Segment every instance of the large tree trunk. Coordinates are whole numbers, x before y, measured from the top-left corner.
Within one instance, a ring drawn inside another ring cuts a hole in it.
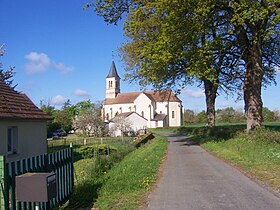
[[[245,108],[245,112],[247,119],[247,130],[248,132],[255,129],[255,128],[263,126],[263,122],[262,109],[263,105],[261,95],[261,90],[263,75],[262,61],[261,50],[258,44],[256,43],[251,45],[247,52],[246,58],[245,63],[246,61],[246,72],[244,82],[244,96]]]
[[[215,103],[218,86],[218,84],[214,84],[216,83],[206,79],[203,79],[205,91],[206,101],[206,108],[207,106],[206,113],[206,125],[207,127],[211,127],[215,126]]]

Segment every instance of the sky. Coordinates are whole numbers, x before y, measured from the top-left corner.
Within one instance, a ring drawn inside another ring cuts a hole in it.
[[[0,44],[5,44],[5,54],[0,59],[5,70],[11,66],[15,66],[15,72],[14,83],[17,84],[16,90],[27,94],[34,103],[39,107],[41,100],[58,108],[68,99],[74,104],[80,101],[89,100],[93,102],[105,100],[105,79],[109,71],[113,59],[115,61],[117,70],[121,78],[124,78],[124,64],[118,55],[117,50],[126,40],[122,27],[122,21],[116,26],[105,23],[101,17],[96,16],[92,9],[83,10],[83,6],[92,0],[24,0],[0,0]],[[194,86],[184,88],[179,96],[182,101],[185,109],[191,109],[197,112],[205,109],[205,97],[202,89],[194,85]],[[262,90],[263,105],[272,110],[280,110],[279,90],[279,86],[271,86]],[[222,94],[218,96],[216,103],[216,108],[233,107],[237,109],[243,109],[244,106],[243,101],[236,101],[236,96],[226,96]],[[129,83],[125,81],[121,81],[121,92],[128,92],[141,91],[137,83]],[[277,73],[276,82],[280,83],[280,73]]]

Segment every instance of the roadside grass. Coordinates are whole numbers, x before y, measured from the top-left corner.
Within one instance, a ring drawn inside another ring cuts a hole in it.
[[[100,190],[99,195],[94,206],[95,207],[101,210],[114,209],[136,209],[141,205],[146,194],[150,188],[156,180],[158,171],[161,164],[167,148],[167,142],[166,137],[156,135],[156,138],[152,140],[148,143],[136,150],[126,156],[119,164],[114,167],[106,174],[104,183]]]

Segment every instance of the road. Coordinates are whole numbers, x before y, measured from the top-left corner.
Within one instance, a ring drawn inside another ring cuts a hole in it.
[[[262,187],[253,181],[236,169],[230,166],[223,161],[211,155],[199,146],[194,144],[184,136],[167,135],[169,141],[167,158],[162,175],[156,188],[149,196],[149,203],[146,209],[151,210],[202,210],[206,209],[219,210],[280,210],[280,200],[279,195],[272,192]]]

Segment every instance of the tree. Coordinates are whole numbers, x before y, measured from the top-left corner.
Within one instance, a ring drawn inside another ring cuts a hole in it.
[[[117,117],[113,118],[113,123],[114,123],[112,127],[110,128],[110,132],[115,132],[115,133],[119,131],[120,131],[122,139],[123,141],[124,134],[132,130],[131,126],[132,124],[129,120],[129,119],[122,116],[115,116]]]
[[[187,110],[184,110],[184,122],[187,123],[194,123],[195,121],[195,116],[196,118],[194,111],[189,109],[185,109]]]
[[[179,91],[196,77],[203,84],[205,91],[207,112],[207,126],[215,126],[215,102],[218,89],[222,85],[224,86],[223,90],[232,90],[231,82],[233,74],[225,71],[229,61],[238,59],[232,55],[226,56],[225,48],[235,50],[235,48],[229,40],[216,41],[217,36],[225,36],[225,29],[217,29],[221,21],[214,15],[208,20],[203,17],[199,18],[192,16],[192,11],[189,9],[197,6],[188,2],[184,5],[176,1],[153,1],[141,2],[139,7],[139,1],[122,1],[122,3],[110,1],[96,1],[95,9],[98,14],[103,16],[105,20],[110,23],[115,23],[119,19],[122,12],[118,13],[112,13],[114,11],[132,7],[124,27],[126,36],[130,38],[131,42],[122,46],[121,53],[127,65],[127,71],[126,78],[134,82],[137,78],[142,86],[151,84],[158,89],[165,89],[174,88]],[[188,33],[193,30],[196,33]]]
[[[47,124],[47,129],[48,133],[51,133],[53,131],[61,128],[61,126],[58,122],[57,123],[54,119],[57,112],[57,111],[54,106],[52,106],[48,103],[47,103],[43,100],[41,100],[40,103],[40,109],[47,114],[53,118],[53,119],[48,121]]]
[[[151,84],[157,87],[166,86],[178,85],[177,81],[181,81],[183,85],[194,75],[203,81],[210,81],[210,85],[204,84],[206,96],[207,112],[210,123],[213,118],[214,107],[217,85],[226,84],[230,81],[230,76],[241,78],[243,83],[243,94],[245,105],[245,111],[247,119],[247,131],[263,125],[261,89],[264,84],[268,84],[273,80],[275,73],[275,67],[280,65],[279,50],[279,0],[262,0],[258,1],[234,0],[224,0],[218,1],[214,0],[200,1],[195,0],[183,1],[169,1],[165,0],[155,1],[125,0],[121,1],[105,0],[97,0],[93,5],[98,15],[103,16],[106,22],[117,23],[124,13],[128,13],[125,24],[125,32],[131,42],[122,47],[124,60],[133,71],[128,77],[133,79],[138,78],[141,85]],[[234,83],[233,88],[241,88],[240,82]],[[220,75],[226,76],[223,82],[220,81]],[[209,92],[205,89],[209,86]],[[91,6],[87,3],[86,7]]]
[[[14,69],[14,67],[11,67],[7,70],[2,69],[3,64],[0,61],[0,81],[1,81],[15,89],[16,85],[14,86],[12,85],[13,81],[13,78],[15,74]],[[1,58],[4,54],[4,45],[1,45],[0,48],[0,56]]]
[[[205,123],[206,121],[207,115],[206,117],[206,113],[203,109],[203,111],[199,112],[196,117],[197,119],[197,123]]]
[[[266,107],[264,107],[263,110],[263,114],[264,122],[272,122],[276,121],[277,118],[274,112],[270,110]]]
[[[73,127],[76,129],[80,130],[85,135],[103,136],[107,133],[106,128],[101,116],[102,103],[98,102],[94,104],[89,101],[83,101],[85,102],[80,102],[76,104],[78,110],[73,123]]]

